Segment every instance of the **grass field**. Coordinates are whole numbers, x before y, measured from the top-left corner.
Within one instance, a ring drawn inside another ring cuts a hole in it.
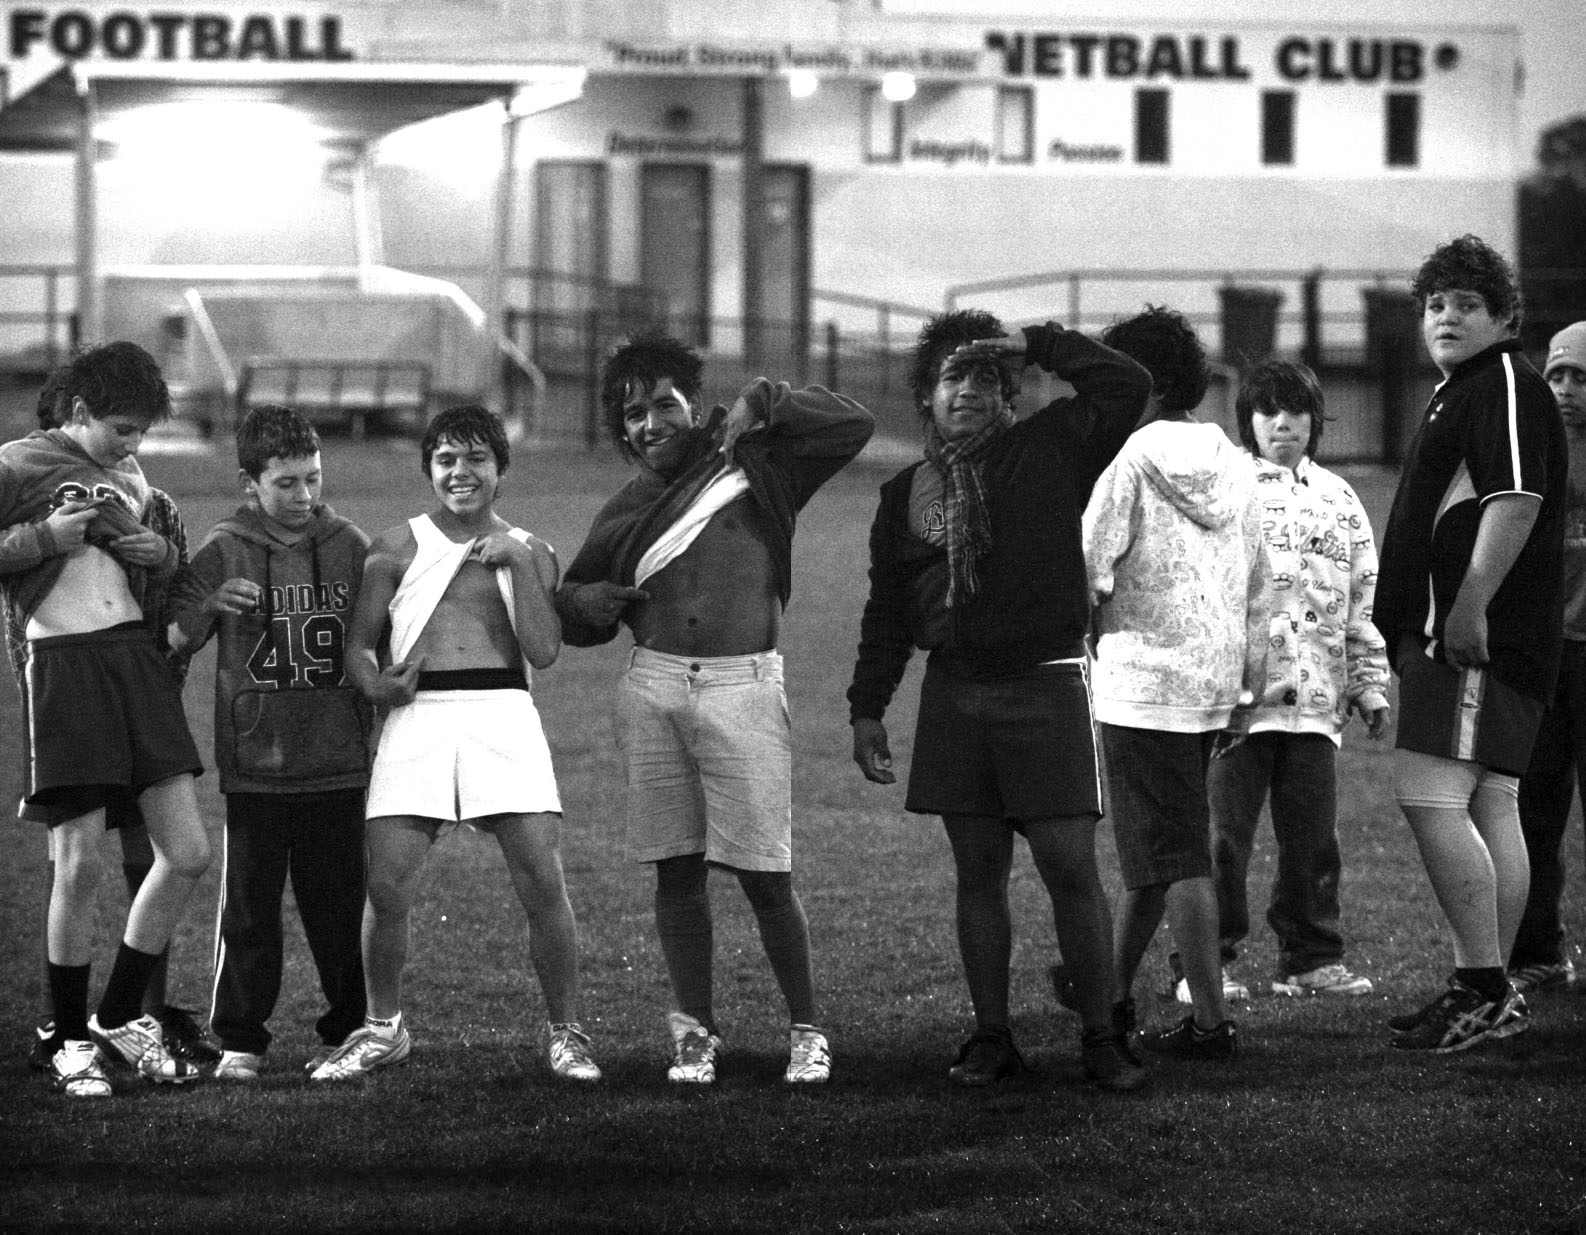
[[[793,1093],[781,1086],[785,1020],[746,906],[733,881],[715,877],[718,1009],[728,1049],[718,1088],[680,1093],[664,1081],[667,990],[650,918],[651,874],[621,858],[619,775],[608,711],[623,647],[568,651],[535,681],[566,803],[565,864],[583,935],[584,1017],[608,1079],[593,1090],[554,1085],[538,1057],[541,1005],[528,966],[522,921],[492,841],[460,832],[436,847],[416,915],[405,1003],[416,1046],[410,1063],[350,1087],[311,1090],[302,1080],[318,995],[293,912],[288,908],[288,967],[267,1074],[256,1089],[204,1085],[173,1092],[121,1077],[114,1102],[68,1103],[22,1062],[39,998],[37,916],[44,847],[35,829],[10,823],[12,859],[0,870],[0,979],[0,1224],[7,1229],[1024,1232],[1586,1232],[1586,998],[1572,992],[1539,997],[1530,1035],[1448,1059],[1403,1058],[1386,1049],[1385,1017],[1431,996],[1452,964],[1439,917],[1390,792],[1387,750],[1351,732],[1342,761],[1343,898],[1351,964],[1376,980],[1377,994],[1337,1004],[1260,997],[1237,1010],[1245,1051],[1233,1065],[1160,1064],[1146,1093],[1102,1096],[1081,1082],[1075,1021],[1056,1007],[1042,977],[1056,950],[1038,882],[1023,852],[1015,868],[1014,1030],[1039,1073],[1026,1084],[991,1092],[955,1091],[944,1072],[970,1021],[953,936],[951,863],[939,824],[904,814],[901,790],[868,786],[850,763],[845,698],[865,585],[865,536],[883,469],[858,464],[829,484],[802,518],[784,645],[796,739],[796,875],[810,918],[836,1074],[827,1088]],[[625,474],[605,456],[520,450],[501,507],[572,557],[599,502]],[[413,445],[327,443],[327,500],[373,533],[428,505]],[[223,455],[146,457],[148,475],[179,499],[195,540],[237,501],[232,469]],[[183,921],[173,968],[176,1001],[205,1008],[217,862]],[[189,717],[208,758],[213,647],[198,657],[187,690]],[[1568,934],[1586,940],[1580,827],[1569,838]],[[908,761],[918,665],[888,719],[900,768]],[[1235,972],[1263,991],[1275,950],[1263,924]],[[1354,478],[1380,528],[1393,477],[1368,472]],[[125,901],[117,888],[106,892],[100,958],[112,948]],[[1252,903],[1260,908],[1271,878],[1269,838],[1253,863]],[[218,845],[222,813],[213,776],[203,778],[199,796]],[[16,699],[9,683],[0,691],[0,733],[15,734]],[[1110,829],[1103,826],[1099,851],[1110,888],[1118,887]],[[0,756],[0,797],[16,794],[16,757]],[[1160,941],[1143,971],[1154,984],[1165,969]],[[1177,1014],[1146,996],[1147,1021]]]

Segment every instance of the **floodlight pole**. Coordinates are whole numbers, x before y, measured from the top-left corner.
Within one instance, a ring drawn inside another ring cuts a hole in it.
[[[91,81],[78,80],[79,128],[75,163],[76,197],[75,241],[78,282],[76,315],[79,343],[91,346],[103,342],[104,316],[98,269],[97,221],[97,143],[95,134],[97,117],[97,98]]]
[[[764,303],[763,288],[765,203],[764,148],[764,80],[757,77],[745,77],[742,88],[742,344],[744,370],[750,374],[759,374],[764,368]]]
[[[483,361],[485,368],[483,385],[489,407],[505,410],[504,366],[499,341],[506,334],[505,281],[510,254],[515,158],[520,117],[508,105],[501,129],[502,148],[495,200],[494,240],[485,292],[486,332],[487,336]]]

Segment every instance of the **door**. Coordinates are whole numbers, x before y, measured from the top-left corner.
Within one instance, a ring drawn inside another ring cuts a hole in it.
[[[710,311],[709,303],[711,187],[707,164],[648,163],[642,168],[640,237],[642,282],[664,304],[667,328],[686,342],[700,347],[709,344]]]

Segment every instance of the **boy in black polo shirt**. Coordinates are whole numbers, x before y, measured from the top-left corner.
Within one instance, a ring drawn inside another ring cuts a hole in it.
[[[1423,264],[1412,287],[1423,309],[1422,337],[1445,379],[1436,389],[1408,454],[1383,541],[1375,617],[1401,680],[1395,793],[1416,838],[1429,879],[1454,936],[1455,970],[1446,990],[1420,1011],[1389,1020],[1395,1048],[1446,1053],[1519,1033],[1529,1024],[1525,1001],[1503,971],[1528,894],[1528,862],[1518,817],[1517,790],[1558,670],[1561,639],[1560,591],[1567,458],[1561,419],[1547,385],[1521,353],[1519,292],[1508,263],[1480,239],[1467,235],[1438,248]]]

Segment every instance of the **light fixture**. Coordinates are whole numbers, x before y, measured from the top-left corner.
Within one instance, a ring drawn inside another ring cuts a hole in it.
[[[793,99],[802,99],[811,97],[818,91],[820,84],[820,79],[815,73],[808,70],[794,70],[789,73],[787,78],[789,94]]]
[[[916,92],[916,80],[912,73],[895,71],[882,74],[881,82],[881,93],[884,98],[893,102],[904,102],[912,98]]]

